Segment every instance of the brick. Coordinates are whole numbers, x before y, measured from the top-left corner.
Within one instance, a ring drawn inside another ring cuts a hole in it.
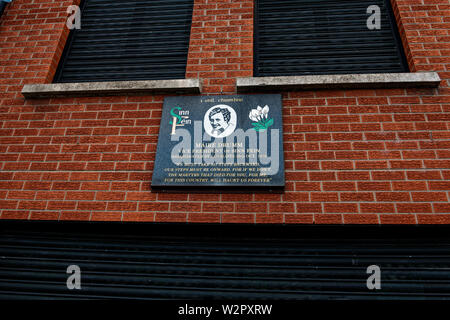
[[[91,217],[91,221],[121,221],[122,217],[122,213],[118,212],[93,212]]]
[[[450,189],[450,181],[431,181],[429,182],[428,182],[430,190],[440,190],[449,191]]]
[[[385,150],[387,151],[368,151],[369,159],[401,159],[401,152],[399,151],[389,151]]]
[[[110,183],[108,182],[83,182],[81,186],[81,190],[91,190],[102,191],[109,190],[110,188]]]
[[[137,204],[134,202],[109,202],[107,205],[107,210],[116,211],[135,211],[137,208]]]
[[[446,214],[431,214],[433,215],[427,214],[417,214],[417,219],[419,224],[450,224],[450,215]],[[445,212],[450,212],[450,209]]]
[[[376,195],[376,200],[379,201],[385,202],[404,201],[409,201],[411,200],[410,195],[408,192],[377,192]]]
[[[435,202],[438,201],[444,201],[442,202],[449,201],[445,192],[413,192],[411,193],[413,202],[427,202],[431,201]]]
[[[322,211],[322,205],[319,203],[297,203],[296,206],[296,212],[299,213],[321,213]]]
[[[218,202],[216,203],[203,203],[202,211],[205,212],[212,212],[210,213],[219,212],[234,212],[234,204],[230,203],[222,203]]]
[[[36,192],[34,191],[10,191],[9,190],[7,199],[13,199],[18,200],[22,199],[27,200],[33,200],[35,197],[36,196]]]
[[[338,193],[334,192],[322,192],[320,193],[316,192],[312,192],[311,195],[311,201],[314,202],[334,202],[338,201]]]
[[[253,214],[227,214],[222,216],[222,223],[254,223],[255,221],[255,215]]]
[[[314,181],[321,181],[332,180],[336,180],[336,176],[334,172],[309,172],[309,180]]]
[[[253,199],[253,195],[251,194],[222,194],[222,201],[252,201]]]
[[[436,158],[436,155],[434,151],[432,150],[427,150],[425,151],[402,151],[403,158],[406,159],[432,159]]]
[[[64,221],[64,220],[77,221],[86,221],[90,220],[90,216],[91,214],[90,212],[76,211],[62,211],[59,217],[59,220]]]
[[[341,214],[315,214],[314,217],[314,223],[319,224],[342,224],[343,222],[343,215]]]
[[[353,169],[353,162],[351,161],[322,161],[321,164],[321,168],[324,170],[344,170]]]
[[[418,181],[411,181],[399,182],[395,181],[391,184],[393,185],[393,190],[396,191],[408,191],[423,190],[427,190],[426,182]]]
[[[154,217],[154,221],[157,222],[186,222],[187,220],[187,213],[167,213],[157,212]]]
[[[343,201],[357,201],[355,202],[364,201],[374,201],[374,196],[372,193],[366,192],[341,192],[340,195],[340,200]]]
[[[295,208],[294,203],[270,203],[269,206],[269,212],[272,213],[291,213],[295,212]]]
[[[298,191],[320,191],[320,183],[318,182],[295,182],[295,190]]]
[[[10,219],[17,219],[24,220],[28,219],[29,215],[30,215],[30,211],[25,211],[7,210],[3,210],[1,216],[0,214],[0,219],[5,219],[3,220]]]
[[[274,202],[280,202],[282,197],[282,195],[280,194],[255,194],[254,196],[254,200],[256,201],[260,201],[269,202],[269,201]]]
[[[367,159],[367,152],[363,151],[336,151],[336,159],[341,159],[345,160],[346,159],[356,159],[360,160]]]
[[[396,205],[398,213],[431,213],[432,211],[431,204],[427,203],[397,203]]]
[[[296,202],[302,202],[309,201],[309,193],[307,192],[285,192],[282,197],[283,201]]]
[[[84,191],[80,192],[69,191],[66,195],[66,200],[93,200],[95,196],[95,192],[86,192]]]
[[[107,202],[93,201],[79,201],[77,204],[77,209],[80,210],[92,210],[101,211],[105,210],[107,206]]]
[[[335,155],[334,152],[307,152],[307,160],[333,160],[335,159]]]
[[[314,161],[295,161],[294,166],[295,170],[318,170],[319,168],[319,164],[321,163]]]
[[[201,210],[201,204],[199,203],[193,203],[175,202],[171,202],[170,205],[170,210],[172,211],[195,212],[200,212]]]
[[[375,180],[404,180],[405,178],[405,172],[401,171],[394,171],[390,170],[392,171],[373,171],[372,174],[372,178]]]
[[[221,218],[220,214],[214,213],[189,213],[188,218],[188,222],[197,223],[220,223]]]
[[[76,209],[76,205],[78,204],[74,201],[49,201],[47,206],[47,210],[72,210]]]
[[[389,182],[357,182],[358,190],[363,191],[390,191],[391,189],[391,183]]]
[[[137,212],[123,212],[122,217],[122,221],[143,222],[153,222],[155,219],[155,214],[153,213],[143,212],[145,213]]]
[[[408,171],[406,172],[408,180],[438,180],[442,179],[441,175],[439,171],[435,171],[425,170],[423,171]]]
[[[341,203],[325,203],[324,206],[324,212],[327,213],[357,213],[358,211],[358,205],[355,203],[345,203],[339,202]]]
[[[369,172],[363,171],[345,171],[341,172],[338,172],[338,180],[368,180],[370,179],[370,175]]]
[[[434,203],[433,206],[436,213],[450,213],[450,204],[448,203]]]
[[[393,161],[389,161],[393,169],[413,169],[422,168],[422,162],[418,160],[391,160]]]
[[[361,213],[395,213],[395,209],[394,204],[390,203],[364,203],[360,205],[361,209]]]
[[[380,217],[381,224],[416,224],[416,222],[415,215],[411,214],[381,214]]]
[[[16,205],[18,209],[39,210],[45,210],[47,206],[47,202],[45,201],[27,201],[23,200],[21,201],[20,201],[18,206],[17,206],[17,201],[0,201],[0,204],[3,209],[16,209]]]
[[[257,214],[256,217],[256,223],[271,224],[278,224],[283,223],[283,215],[277,214]]]
[[[156,195],[152,193],[148,192],[127,192],[126,196],[126,200],[129,201],[155,201],[156,199]]]
[[[305,172],[285,172],[285,178],[290,181],[306,181],[307,179],[307,173]]]
[[[323,190],[326,191],[355,191],[356,189],[356,187],[355,182],[323,182]]]
[[[433,169],[443,169],[450,168],[450,160],[425,160],[423,161],[425,169],[426,168]]]
[[[267,204],[265,203],[254,203],[248,202],[246,203],[237,203],[236,206],[236,212],[240,212],[259,213],[263,213],[267,212]]]
[[[346,214],[344,215],[343,216],[345,225],[346,224],[378,224],[379,220],[378,215],[374,214]]]
[[[30,220],[58,220],[60,215],[60,213],[59,212],[41,211],[33,211],[30,216]]]
[[[285,223],[292,224],[312,224],[314,220],[314,218],[312,214],[286,214],[285,216],[284,214]]]
[[[96,200],[117,201],[123,201],[125,198],[125,192],[97,192],[96,195]]]

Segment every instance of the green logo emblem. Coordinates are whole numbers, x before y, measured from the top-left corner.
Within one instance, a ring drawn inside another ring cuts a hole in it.
[[[176,120],[176,124],[181,124],[181,120],[182,120],[181,116],[175,113],[175,110],[180,110],[183,108],[179,107],[175,107],[171,109],[170,113],[173,117],[174,118],[178,119]],[[173,124],[172,120],[170,120],[169,124]]]

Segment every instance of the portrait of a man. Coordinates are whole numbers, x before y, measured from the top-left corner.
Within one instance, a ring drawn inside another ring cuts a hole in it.
[[[234,110],[230,107],[225,105],[218,105],[209,109],[205,115],[204,124],[206,132],[213,137],[220,138],[226,137],[231,134],[234,130],[236,126],[236,114]]]
[[[212,127],[212,133],[215,135],[219,135],[221,134],[228,128],[231,117],[231,113],[228,109],[222,108],[217,107],[210,112],[209,117],[210,122]]]

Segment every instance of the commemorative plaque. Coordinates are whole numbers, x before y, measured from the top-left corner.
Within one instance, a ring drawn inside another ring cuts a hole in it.
[[[264,95],[190,96],[166,97],[164,101],[154,168],[151,187],[153,191],[166,192],[252,192],[256,191],[269,192],[282,191],[285,185],[284,168],[281,102],[281,95],[273,94]]]

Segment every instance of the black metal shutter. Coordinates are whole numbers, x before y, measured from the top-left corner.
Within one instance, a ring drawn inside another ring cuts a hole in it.
[[[391,11],[389,0],[257,0],[257,5],[255,11],[255,76],[269,76],[323,74],[403,72],[408,71],[401,43],[399,39],[396,23]],[[381,10],[381,30],[368,30],[366,22],[370,15],[365,12],[370,5],[378,5]]]
[[[379,227],[347,226],[273,226],[152,224],[64,223],[11,222],[1,221],[0,226],[0,299],[128,298],[143,299],[398,299],[450,299],[450,234],[448,226],[383,226]],[[70,290],[65,286],[68,275],[65,271],[69,265],[78,265],[81,270],[81,290]],[[381,269],[381,290],[369,290],[366,285],[369,265],[378,265]]]
[[[54,82],[81,82],[104,81],[138,80],[175,79],[184,79],[188,52],[193,5],[193,0],[127,0],[121,1],[99,0],[84,0],[82,7],[81,30],[72,30],[67,43]]]

